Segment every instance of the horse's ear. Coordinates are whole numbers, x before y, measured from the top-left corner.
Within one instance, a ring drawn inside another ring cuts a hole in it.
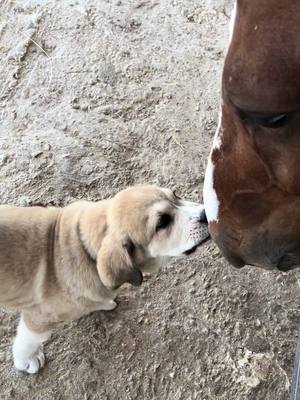
[[[129,238],[116,238],[111,235],[107,235],[103,241],[97,256],[97,268],[100,279],[105,286],[110,289],[116,289],[125,283],[129,283],[135,286],[141,285],[143,278],[141,271],[134,265],[134,261],[135,245]]]

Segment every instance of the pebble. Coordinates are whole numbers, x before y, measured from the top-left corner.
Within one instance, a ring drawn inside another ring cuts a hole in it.
[[[211,285],[210,282],[205,282],[203,285],[203,289],[209,289]]]
[[[262,325],[261,321],[258,319],[256,319],[255,323],[255,327],[258,328],[260,328]]]
[[[43,150],[46,151],[50,151],[51,149],[51,145],[49,143],[45,143],[43,147]],[[63,128],[61,129],[66,130],[66,126]]]

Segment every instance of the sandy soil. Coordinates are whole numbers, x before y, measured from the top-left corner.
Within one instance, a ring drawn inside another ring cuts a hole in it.
[[[62,205],[79,198],[99,199],[112,195],[129,184],[150,182],[175,188],[181,195],[197,200],[201,194],[205,165],[213,133],[216,127],[221,68],[228,35],[228,17],[231,1],[187,0],[35,0],[9,1],[1,0],[0,5],[0,198],[1,203]],[[95,313],[56,331],[46,346],[47,364],[38,376],[27,376],[12,369],[11,344],[18,318],[16,314],[0,311],[0,399],[40,400],[125,400],[129,399],[192,400],[228,399],[233,400],[286,400],[288,396],[299,314],[299,271],[284,275],[246,268],[237,272],[225,262],[214,245],[208,242],[194,257],[175,262],[147,281],[141,289],[125,289],[119,299],[116,311]]]

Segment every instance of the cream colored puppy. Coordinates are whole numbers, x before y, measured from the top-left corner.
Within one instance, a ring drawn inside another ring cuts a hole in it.
[[[125,283],[140,285],[143,279],[142,273],[154,271],[167,262],[168,258],[192,252],[208,235],[203,206],[199,204],[183,201],[168,189],[162,189],[155,186],[139,186],[124,190],[111,199],[97,202],[76,202],[64,208],[20,207],[0,206],[0,305],[21,311],[21,317],[13,347],[14,364],[17,369],[35,374],[44,364],[45,359],[42,350],[42,343],[48,339],[52,328],[60,322],[72,320],[96,310],[112,310],[117,305],[114,301],[120,286]]]

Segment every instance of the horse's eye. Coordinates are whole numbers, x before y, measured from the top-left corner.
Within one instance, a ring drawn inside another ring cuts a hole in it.
[[[158,220],[156,227],[156,231],[167,228],[172,222],[172,218],[171,215],[164,213],[166,214],[161,214]]]
[[[275,128],[277,127],[284,126],[288,121],[288,114],[282,114],[266,119],[262,121],[262,125],[263,125]]]
[[[238,114],[239,118],[243,121],[249,122],[266,128],[276,129],[287,125],[295,117],[296,113],[295,111],[284,113],[278,113],[274,114],[268,113],[262,113],[246,111],[238,108]]]

